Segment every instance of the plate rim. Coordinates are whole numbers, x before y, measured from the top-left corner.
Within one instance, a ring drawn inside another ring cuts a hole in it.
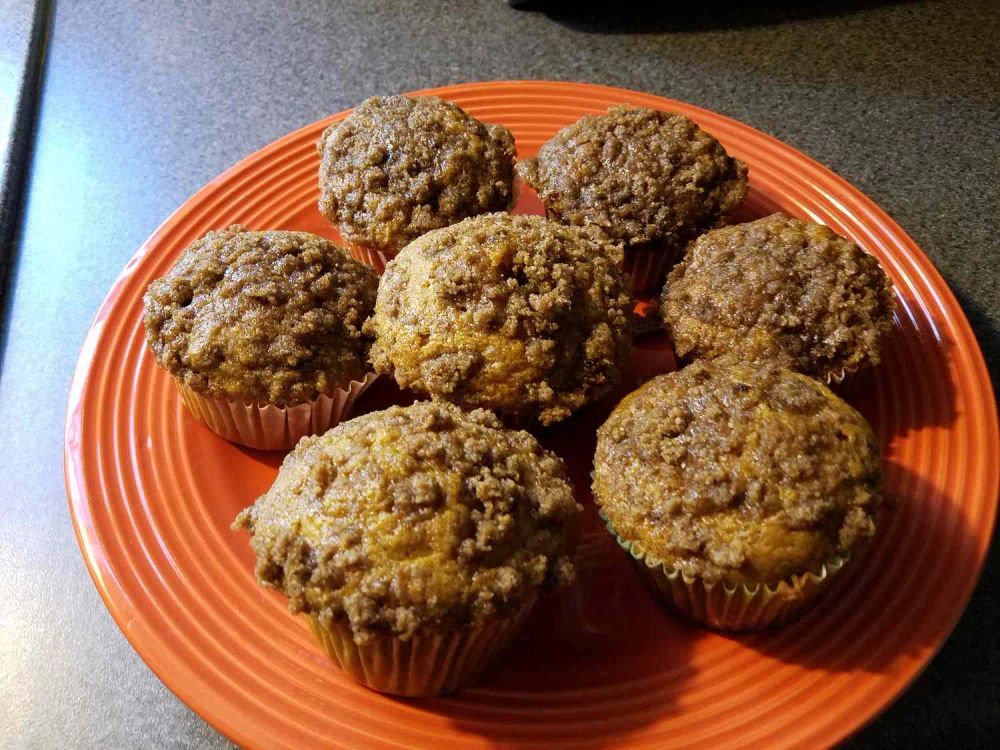
[[[103,333],[105,318],[119,298],[128,279],[166,232],[182,221],[194,200],[289,142],[349,115],[354,108],[348,108],[300,126],[244,156],[193,192],[159,224],[127,262],[98,307],[79,352],[68,395],[63,442],[63,467],[67,501],[75,537],[92,581],[116,626],[137,654],[166,688],[194,713],[227,738],[243,746],[254,746],[254,738],[239,731],[238,723],[227,720],[214,704],[195,706],[191,690],[175,689],[172,674],[178,664],[161,660],[146,640],[137,642],[129,632],[127,594],[111,590],[114,573],[106,558],[99,560],[102,547],[96,537],[88,537],[88,500],[82,486],[82,457],[73,450],[84,405],[82,398],[89,382],[95,349]],[[955,345],[968,359],[983,398],[984,430],[990,445],[1000,446],[1000,416],[992,382],[979,339],[951,287],[929,257],[900,224],[870,197],[837,173],[798,148],[726,114],[659,94],[583,81],[532,79],[502,79],[464,82],[403,92],[407,96],[439,95],[447,99],[464,90],[487,90],[499,88],[583,89],[627,99],[629,95],[651,97],[726,121],[796,155],[831,179],[908,243],[911,256],[927,285],[940,296],[939,305],[948,311],[954,328],[968,339]],[[955,630],[981,580],[997,523],[997,499],[1000,494],[1000,466],[985,478],[984,493],[991,497],[988,542],[978,560],[978,569],[973,582],[940,640],[930,646],[925,659],[908,673],[889,695],[881,697],[879,706],[861,719],[847,722],[848,726],[838,731],[833,741],[839,743],[861,731],[894,704],[928,668]]]

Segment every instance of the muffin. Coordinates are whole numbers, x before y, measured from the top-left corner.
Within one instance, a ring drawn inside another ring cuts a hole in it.
[[[758,628],[785,622],[803,609],[872,537],[883,495],[879,450],[873,431],[863,417],[820,382],[778,366],[697,362],[681,370],[654,378],[622,401],[599,430],[593,473],[593,493],[608,527],[656,596],[679,612],[716,628],[735,630]]]
[[[478,214],[507,210],[514,202],[514,140],[507,128],[478,121],[454,104],[432,97],[371,97],[360,104],[346,119],[327,128],[318,145],[322,158],[319,175],[321,213],[337,226],[357,257],[381,273],[387,260],[418,236]]]
[[[376,372],[393,375],[400,386],[432,399],[449,401],[468,409],[489,408],[517,426],[537,419],[543,426],[562,420],[584,404],[605,394],[617,380],[631,346],[631,301],[622,272],[622,250],[585,229],[560,226],[541,217],[492,214],[473,218],[427,234],[410,244],[387,267],[380,284],[375,312],[364,330],[375,337],[370,358]]]
[[[743,200],[747,192],[747,165],[729,156],[719,142],[683,115],[642,108],[614,107],[605,115],[587,116],[560,131],[542,146],[536,158],[518,163],[517,174],[538,192],[550,218],[566,224],[597,227],[625,247],[625,267],[635,294],[658,290],[670,264],[676,261],[687,242],[700,233],[721,223]]]
[[[564,554],[567,527],[579,511],[562,462],[527,433],[504,429],[493,414],[482,410],[467,413],[448,403],[417,402],[407,407],[396,406],[344,422],[322,436],[303,439],[283,463],[272,488],[238,516],[233,527],[250,531],[258,581],[287,595],[291,612],[304,614],[324,650],[349,676],[373,689],[401,695],[426,696],[455,691],[471,683],[512,640],[543,587],[571,582],[574,569]]]
[[[362,332],[362,326],[374,308],[378,279],[372,270],[329,241],[307,233],[283,231],[249,231],[238,225],[210,232],[187,248],[167,275],[150,283],[144,298],[146,340],[158,364],[172,375],[190,412],[223,438],[259,449],[288,449],[304,434],[323,432],[349,413],[357,397],[375,378],[366,360],[371,341]]]
[[[730,355],[750,361],[772,360],[828,383],[838,382],[864,365],[878,363],[880,345],[891,329],[895,300],[891,282],[875,258],[825,226],[776,214],[755,221],[710,231],[692,242],[684,260],[671,272],[661,300],[661,314],[678,356],[691,360]]]

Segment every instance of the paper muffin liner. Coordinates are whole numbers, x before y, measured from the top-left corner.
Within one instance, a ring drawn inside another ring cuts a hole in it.
[[[659,291],[663,284],[668,270],[683,257],[683,248],[675,247],[659,242],[652,242],[624,248],[624,271],[629,283],[631,293],[635,296],[644,295]],[[546,207],[546,218],[560,224],[559,217]]]
[[[349,416],[357,399],[378,378],[376,374],[368,373],[363,381],[351,381],[347,388],[338,389],[331,395],[323,394],[311,401],[286,407],[205,396],[176,380],[183,403],[194,416],[218,435],[230,441],[260,450],[289,450],[304,436],[322,433]]]
[[[533,427],[539,427],[540,424],[535,416],[529,416],[521,414],[512,414],[502,413],[497,415],[505,428],[515,430],[529,430]]]
[[[601,518],[653,596],[684,616],[719,630],[732,631],[756,630],[785,624],[804,612],[848,563],[850,556],[837,556],[826,562],[819,571],[795,575],[773,586],[762,584],[753,585],[706,581],[699,577],[690,577],[647,554],[640,544],[625,539],[618,534],[602,512]]]
[[[661,244],[651,244],[638,247],[626,248],[624,256],[624,268],[633,295],[645,295],[659,292],[663,285],[668,271],[683,256],[683,251],[679,248],[666,246]]]
[[[377,274],[382,275],[388,262],[398,254],[399,250],[393,251],[381,250],[367,244],[350,242],[348,246],[353,258],[365,264],[375,270]],[[510,212],[516,204],[521,194],[521,184],[519,179],[515,179],[512,184],[512,201],[505,211]]]
[[[384,251],[371,246],[360,243],[349,243],[349,249],[354,259],[367,265],[373,269],[379,275],[383,274],[387,263],[398,253],[393,251]]]
[[[839,385],[847,378],[857,372],[858,368],[854,367],[855,368],[845,368],[835,373],[827,373],[824,377],[824,381],[827,386],[834,386]]]
[[[371,689],[380,692],[411,697],[428,697],[456,692],[474,683],[501,652],[506,649],[524,623],[538,596],[533,596],[507,618],[488,621],[466,629],[437,632],[417,633],[407,640],[390,636],[378,637],[362,645],[356,643],[349,625],[335,621],[330,627],[324,626],[316,616],[306,615],[309,626],[326,655],[353,679]]]

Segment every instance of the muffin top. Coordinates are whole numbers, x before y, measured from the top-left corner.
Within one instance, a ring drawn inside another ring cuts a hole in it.
[[[551,216],[565,224],[597,226],[615,240],[634,246],[657,241],[678,247],[699,232],[717,224],[741,203],[747,192],[747,165],[729,156],[719,142],[683,115],[642,108],[614,107],[606,115],[586,116],[560,131],[541,147],[537,157],[517,164],[518,175],[537,190]]]
[[[631,346],[631,298],[623,278],[621,249],[582,229],[557,225],[537,216],[494,214],[477,217],[427,234],[410,244],[388,264],[380,285],[375,311],[365,330],[375,337],[370,359],[378,372],[393,374],[400,386],[469,408],[486,407],[505,415],[554,423],[605,392],[615,383]]]
[[[369,368],[366,361],[370,341],[360,330],[373,309],[378,281],[373,271],[324,238],[301,232],[273,231],[249,231],[236,224],[224,230],[210,232],[187,249],[166,276],[151,282],[144,298],[146,338],[157,362],[178,380],[194,390],[209,396],[281,405],[297,404],[364,378]]]
[[[756,221],[713,230],[692,242],[683,261],[671,272],[662,295],[661,313],[678,355],[692,359],[730,354],[751,361],[772,359],[798,371],[823,379],[836,379],[868,363],[878,363],[880,343],[891,329],[894,306],[893,286],[875,258],[825,226],[776,214]]]
[[[566,527],[579,511],[561,459],[543,449],[529,433],[503,429],[494,414],[481,410],[467,413],[449,403],[422,402],[371,413],[343,422],[322,436],[304,438],[286,458],[271,489],[237,517],[234,527],[251,531],[258,581],[289,596],[291,611],[313,614],[328,626],[332,620],[348,623],[358,644],[383,633],[408,638],[421,628],[450,629],[508,615],[546,584],[572,581],[573,567],[563,555]]]
[[[697,362],[675,373],[658,376],[625,398],[599,430],[593,477],[594,497],[620,537],[638,544],[650,555],[688,576],[714,581],[775,584],[794,575],[818,570],[827,560],[853,552],[874,533],[876,512],[882,498],[880,457],[876,439],[866,420],[825,386],[805,376],[771,364],[760,367]]]
[[[389,96],[365,99],[344,121],[329,126],[318,143],[322,156],[319,177],[321,193],[319,211],[338,227],[346,240],[393,252],[428,231],[452,224],[469,216],[508,209],[514,201],[513,184],[515,147],[512,135],[504,126],[481,123],[454,104],[434,97]]]

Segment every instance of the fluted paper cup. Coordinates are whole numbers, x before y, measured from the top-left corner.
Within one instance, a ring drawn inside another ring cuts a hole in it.
[[[626,249],[624,253],[624,268],[625,274],[629,281],[632,294],[636,296],[659,292],[663,285],[667,274],[670,269],[683,255],[682,250],[659,244],[650,244]]]
[[[653,292],[658,292],[662,287],[668,271],[683,255],[683,248],[671,246],[661,242],[650,242],[625,248],[623,269],[631,291],[634,296],[647,295]],[[560,224],[559,216],[546,207],[546,218]]]
[[[351,254],[354,259],[367,265],[373,269],[379,275],[383,275],[386,264],[399,252],[381,250],[367,244],[351,242],[349,246]]]
[[[354,680],[375,691],[410,697],[428,697],[456,692],[474,683],[510,643],[523,625],[537,597],[533,596],[508,617],[489,621],[460,630],[418,632],[406,640],[391,636],[380,636],[360,645],[355,642],[350,627],[346,624],[335,621],[328,626],[321,623],[319,617],[307,615],[309,626],[326,655]]]
[[[352,381],[347,388],[338,389],[331,395],[323,394],[311,401],[285,407],[206,396],[177,381],[181,399],[192,415],[221,437],[233,442],[260,450],[290,450],[303,436],[323,433],[350,415],[357,399],[377,378],[377,374],[369,373],[363,381]]]
[[[818,571],[795,575],[774,585],[710,582],[698,577],[689,577],[652,556],[648,555],[640,544],[625,539],[618,534],[603,514],[602,519],[654,597],[682,615],[716,629],[728,631],[756,630],[783,625],[804,613],[849,561],[849,557],[834,557]]]

